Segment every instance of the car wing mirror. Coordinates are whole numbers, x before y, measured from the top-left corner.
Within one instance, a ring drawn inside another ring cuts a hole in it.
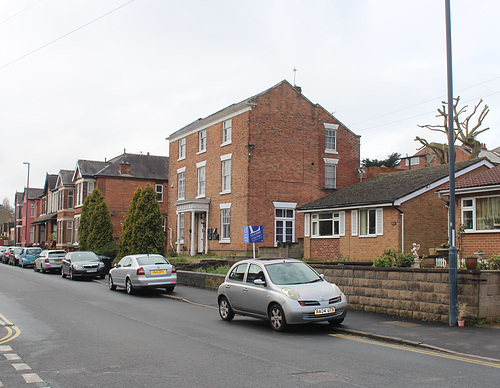
[[[260,279],[255,279],[253,283],[256,285],[263,286],[267,285],[266,284],[266,282],[264,280]]]

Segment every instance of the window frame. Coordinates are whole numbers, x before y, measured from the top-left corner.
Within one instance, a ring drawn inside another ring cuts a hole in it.
[[[185,187],[186,183],[185,170],[185,166],[184,168],[178,169],[177,172],[177,188],[178,200],[182,200],[185,199]]]
[[[228,154],[220,157],[221,159],[221,194],[227,194],[231,193],[232,166],[232,154]]]
[[[163,202],[163,198],[164,188],[162,184],[155,184],[155,190],[157,198],[156,198],[159,203],[161,203]]]
[[[324,132],[325,144],[325,148],[324,152],[330,154],[338,154],[337,149],[338,143],[337,145],[338,138],[337,134],[339,125],[338,124],[324,123]]]
[[[186,137],[179,139],[178,152],[178,161],[183,160],[186,158],[186,152],[187,150]]]
[[[220,239],[219,243],[231,243],[231,203],[228,204],[220,204],[220,218],[221,228]]]
[[[206,194],[206,161],[201,162],[197,163],[197,194],[196,198],[204,198]]]
[[[206,152],[207,148],[207,130],[205,129],[198,131],[198,143],[199,147],[198,154]]]
[[[232,143],[232,118],[225,120],[222,123],[222,142],[221,146],[224,146]]]
[[[485,221],[481,220],[480,222],[478,219],[478,200],[487,200],[491,198],[496,199],[496,197],[500,203],[500,195],[482,195],[484,196],[465,197],[461,198],[460,204],[461,204],[460,210],[461,220],[462,225],[466,224],[464,213],[470,212],[472,220],[472,227],[464,229],[464,231],[470,233],[470,232],[487,233],[493,232],[500,233],[500,227],[496,227],[500,225],[500,215],[492,215],[487,211],[486,215],[488,220],[491,217],[493,217],[493,221],[491,223],[491,227],[482,229],[479,229],[478,226],[484,222],[485,226],[489,224]],[[467,201],[471,201],[471,205],[463,205]],[[486,207],[490,206],[487,202]],[[498,216],[498,222],[496,221]]]
[[[323,158],[324,162],[324,187],[328,189],[333,189],[337,188],[336,181],[337,173],[337,169],[338,159],[328,158]]]
[[[277,246],[279,242],[295,242],[296,238],[295,232],[296,226],[296,209],[297,203],[293,202],[273,202],[274,208],[274,246]],[[291,230],[291,234],[286,232],[289,227],[290,228],[287,224],[291,222]],[[283,229],[281,233],[278,233],[278,229]],[[291,213],[291,217],[287,216],[290,211]],[[290,240],[287,239],[288,236],[292,236]],[[281,211],[281,216],[277,213]],[[283,241],[278,238],[283,237]]]

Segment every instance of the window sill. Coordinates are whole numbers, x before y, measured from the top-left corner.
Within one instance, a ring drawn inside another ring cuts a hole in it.
[[[219,243],[222,244],[227,244],[231,243],[231,240],[229,239],[225,239],[223,240],[219,240]]]
[[[196,153],[198,154],[195,155],[200,155],[201,154],[206,153],[206,149],[204,150],[202,150]]]
[[[194,198],[197,199],[205,198],[205,194],[201,195],[198,195]]]
[[[231,194],[231,193],[230,189],[229,191],[224,191],[220,192],[220,195]]]
[[[228,145],[231,145],[232,143],[232,141],[227,141],[229,142],[225,142],[220,145],[220,147],[224,147]]]
[[[309,238],[314,239],[337,239],[344,236],[339,235],[331,235],[329,236],[312,236]]]
[[[181,161],[186,159],[185,155],[184,157],[181,157],[177,159],[177,161]]]
[[[333,149],[326,149],[325,148],[324,153],[329,154],[336,154],[337,156],[338,152],[338,151]]]

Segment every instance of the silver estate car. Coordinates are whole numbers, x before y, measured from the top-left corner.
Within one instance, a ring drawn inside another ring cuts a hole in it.
[[[177,282],[177,272],[175,267],[164,257],[158,254],[137,254],[123,257],[109,272],[108,277],[108,285],[110,290],[115,290],[117,286],[125,288],[128,294],[133,294],[137,289],[152,288],[164,288],[169,292],[173,291]]]
[[[272,328],[277,331],[282,331],[290,324],[297,324],[322,321],[327,321],[333,325],[341,324],[346,316],[348,304],[345,296],[338,286],[328,282],[312,268],[304,262],[295,259],[271,258],[243,260],[233,265],[218,290],[218,301],[220,317],[224,320],[229,321],[233,319],[235,314],[245,315],[268,320]]]
[[[36,259],[34,265],[34,271],[37,272],[39,271],[43,273],[50,272],[57,272],[61,271],[62,261],[66,254],[66,250],[60,250],[55,249],[51,250],[43,250],[40,254]]]

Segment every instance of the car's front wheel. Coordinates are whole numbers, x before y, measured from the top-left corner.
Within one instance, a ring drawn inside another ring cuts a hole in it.
[[[65,274],[63,269],[61,267],[61,274],[62,278],[66,278],[66,274]]]
[[[108,288],[111,290],[116,290],[116,285],[114,285],[111,275],[108,275]]]
[[[231,321],[234,317],[234,312],[231,307],[227,298],[223,296],[221,297],[220,297],[218,302],[219,308],[219,312],[221,319],[227,321]]]
[[[273,330],[278,331],[283,331],[286,329],[287,325],[285,315],[282,308],[278,304],[274,304],[270,307],[269,312],[269,318],[270,324]]]
[[[70,280],[74,280],[74,276],[73,271],[70,267],[69,274],[69,278]]]

